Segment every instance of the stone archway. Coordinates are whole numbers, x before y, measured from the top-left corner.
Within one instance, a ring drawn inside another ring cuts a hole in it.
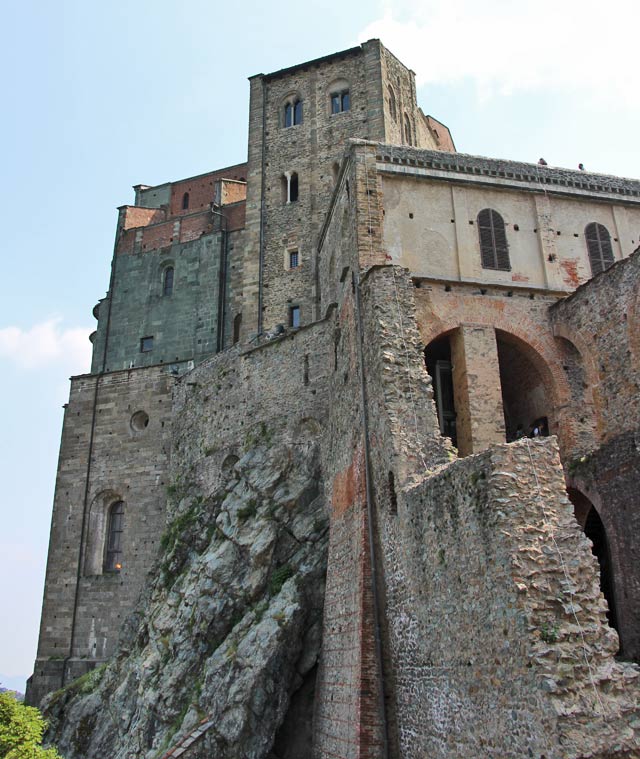
[[[604,524],[597,509],[588,497],[579,490],[573,487],[568,487],[567,492],[570,500],[574,507],[574,512],[576,519],[582,528],[586,536],[592,542],[592,552],[598,561],[600,573],[600,587],[608,605],[607,619],[611,627],[619,631],[618,617],[615,596],[615,586],[610,543]]]
[[[542,358],[526,343],[512,334],[501,330],[496,330],[496,338],[505,424],[506,440],[510,442],[524,436],[548,435],[551,429],[557,429],[557,421],[553,412],[551,397],[550,379]]]

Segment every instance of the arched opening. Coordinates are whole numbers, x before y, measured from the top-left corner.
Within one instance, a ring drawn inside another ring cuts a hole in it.
[[[616,611],[611,555],[605,527],[596,508],[584,494],[575,488],[567,488],[569,498],[574,507],[574,512],[576,519],[584,531],[585,535],[592,543],[592,552],[598,561],[600,573],[600,587],[608,605],[607,618],[610,627],[619,630]]]
[[[111,505],[109,511],[107,532],[106,537],[104,569],[105,572],[119,572],[122,567],[122,542],[124,511],[124,505],[123,501],[117,501]]]
[[[189,193],[190,192],[186,192],[183,194],[182,203],[182,210],[186,210],[189,209],[190,198]]]
[[[441,435],[451,438],[453,444],[457,446],[456,425],[456,414],[454,398],[454,391],[452,373],[451,348],[449,334],[445,334],[432,341],[425,349],[425,362],[433,383],[434,396]]]
[[[242,313],[235,315],[233,322],[233,343],[234,345],[239,342],[241,333],[242,317]]]
[[[508,333],[496,329],[496,338],[507,443],[525,436],[533,437],[549,435],[549,427],[552,407],[539,358],[531,348],[518,338]]]
[[[411,124],[409,117],[406,113],[404,119],[405,143],[410,146],[413,145],[412,133]]]
[[[164,269],[163,284],[163,296],[171,296],[173,291],[174,275],[174,267],[169,266]]]

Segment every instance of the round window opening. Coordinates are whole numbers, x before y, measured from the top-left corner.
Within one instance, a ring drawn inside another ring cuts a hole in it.
[[[144,411],[136,411],[131,418],[130,424],[133,430],[137,432],[141,432],[145,430],[148,426],[149,422],[149,418],[148,414]]]

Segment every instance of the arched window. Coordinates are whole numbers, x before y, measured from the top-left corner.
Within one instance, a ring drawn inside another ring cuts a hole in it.
[[[492,209],[483,209],[478,215],[477,219],[481,254],[482,267],[488,269],[511,271],[504,221],[499,213]]]
[[[389,98],[388,96],[389,111],[392,118],[397,122],[397,116],[396,99],[394,91],[390,84],[388,86],[388,90]]]
[[[116,501],[109,509],[104,568],[104,572],[117,572],[121,570],[122,566],[122,543],[124,508],[124,501]]]
[[[282,199],[285,204],[297,201],[299,196],[298,189],[298,174],[295,172],[286,172],[281,178]]]
[[[172,295],[174,279],[174,268],[170,266],[165,268],[163,278],[163,296],[170,296]]]
[[[413,145],[411,125],[409,117],[406,113],[404,119],[405,141],[408,145]]]
[[[233,324],[233,343],[234,345],[239,342],[241,333],[242,318],[242,314],[238,314],[234,317]]]
[[[189,196],[189,192],[185,192],[183,195],[182,202],[182,209],[186,211],[189,207],[190,198]]]
[[[594,222],[587,225],[585,230],[585,234],[592,273],[594,276],[608,268],[614,263],[614,259],[610,235],[607,229],[604,225]]]
[[[290,100],[285,103],[284,110],[284,126],[289,127],[301,124],[302,122],[302,102],[299,98],[294,100]]]

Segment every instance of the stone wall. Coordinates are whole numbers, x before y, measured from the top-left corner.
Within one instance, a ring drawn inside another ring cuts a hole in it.
[[[98,377],[84,376],[73,379],[69,402],[66,407],[55,494],[37,660],[28,695],[30,703],[38,703],[43,695],[78,676],[95,663],[111,656],[123,621],[132,609],[159,548],[159,536],[164,524],[171,427],[171,393],[174,380],[162,367],[115,373]],[[120,500],[124,501],[123,566],[120,572],[103,572],[109,506]],[[133,418],[137,412],[144,412],[148,418],[146,426]]]
[[[597,567],[565,493],[562,472],[553,440],[523,441],[457,462],[415,487],[399,493],[397,512],[380,512],[381,554],[384,558],[389,635],[398,728],[394,756],[411,757],[487,756],[524,757],[635,756],[640,747],[640,737],[630,726],[637,720],[638,670],[632,665],[616,663],[617,635],[607,626],[604,601],[599,590]]]
[[[577,290],[574,294],[550,309],[554,333],[573,347],[586,384],[591,392],[596,432],[567,464],[567,482],[594,506],[603,523],[611,557],[616,614],[621,637],[622,655],[640,661],[640,548],[637,537],[640,532],[640,515],[636,507],[640,490],[639,418],[640,414],[638,337],[640,333],[638,283],[640,279],[640,254],[636,252]]]

